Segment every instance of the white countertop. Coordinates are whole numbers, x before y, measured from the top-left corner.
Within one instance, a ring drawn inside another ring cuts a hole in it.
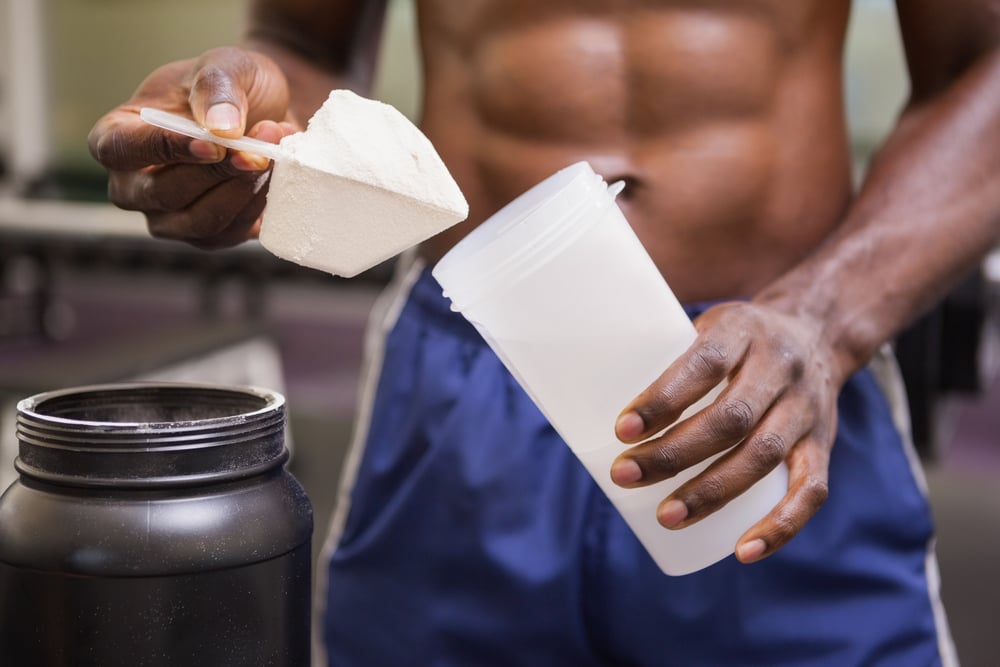
[[[69,236],[109,236],[150,239],[144,216],[140,213],[121,210],[111,204],[57,200],[38,200],[21,198],[8,193],[0,192],[0,232],[10,231],[41,235],[46,234]]]

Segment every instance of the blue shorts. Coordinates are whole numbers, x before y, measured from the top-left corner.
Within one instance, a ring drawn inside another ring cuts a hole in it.
[[[950,640],[939,607],[929,507],[878,383],[868,370],[853,376],[841,394],[839,430],[830,465],[830,498],[820,511],[785,548],[757,565],[741,565],[732,556],[703,571],[677,578],[661,573],[580,464],[472,327],[450,309],[434,279],[419,267],[397,281],[371,328],[367,369],[371,379],[362,404],[356,449],[349,455],[331,537],[322,632],[329,665],[356,667],[514,667],[661,666],[915,666],[951,664]]]

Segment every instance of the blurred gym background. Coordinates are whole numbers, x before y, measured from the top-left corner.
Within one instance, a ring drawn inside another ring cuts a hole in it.
[[[87,154],[86,135],[97,117],[124,99],[155,66],[239,39],[245,17],[241,0],[0,0],[0,282],[0,490],[14,478],[11,462],[16,452],[12,417],[16,400],[40,391],[76,385],[134,379],[165,379],[263,385],[283,391],[288,398],[292,469],[306,487],[317,510],[316,551],[320,548],[335,494],[341,460],[352,423],[363,327],[368,308],[392,268],[389,262],[349,282],[274,259],[254,244],[212,254],[147,237],[142,215],[120,211],[107,204],[105,173]],[[901,336],[896,345],[907,382],[917,444],[927,472],[938,527],[944,598],[963,664],[993,666],[1000,655],[1000,635],[995,631],[1000,612],[1000,579],[993,569],[1000,560],[1000,394],[993,351],[996,345],[995,316],[1000,259],[992,257],[940,306]],[[892,1],[855,0],[846,61],[846,98],[859,179],[870,154],[890,126],[908,89]],[[411,0],[391,0],[375,94],[413,118],[421,95]]]

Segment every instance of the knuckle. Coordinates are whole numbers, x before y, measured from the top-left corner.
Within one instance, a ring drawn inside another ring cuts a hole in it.
[[[656,446],[653,451],[653,455],[649,461],[651,467],[661,474],[672,476],[678,472],[683,467],[679,454],[675,448],[665,444],[661,444]]]
[[[142,185],[136,185],[145,177],[137,172],[117,172],[113,171],[109,173],[108,184],[108,198],[115,205],[125,210],[142,211],[150,210],[141,193]]]
[[[171,232],[172,228],[167,222],[164,216],[147,213],[146,215],[147,229],[148,233],[154,238],[159,239],[173,239],[177,237]]]
[[[747,402],[741,399],[727,399],[718,408],[715,430],[722,436],[737,438],[745,436],[752,428],[756,422],[756,417],[753,409]]]
[[[107,166],[108,162],[108,157],[107,134],[98,134],[96,129],[89,135],[88,146],[91,154],[94,159],[102,165]]]
[[[805,371],[805,361],[798,348],[787,341],[783,340],[778,340],[771,343],[774,350],[775,364],[788,377],[794,380],[800,379],[803,375]]]
[[[698,481],[698,485],[685,497],[685,502],[690,508],[701,512],[715,509],[727,503],[729,487],[719,476],[712,476]]]
[[[805,374],[806,365],[802,356],[794,352],[789,351],[784,353],[782,358],[786,371],[791,379],[796,381],[802,378]]]
[[[153,138],[147,145],[149,163],[158,165],[167,163],[172,161],[175,153],[174,145],[174,139],[168,132],[158,132],[153,135]]]
[[[195,79],[195,87],[202,88],[216,89],[227,86],[229,82],[229,75],[226,69],[219,65],[214,63],[204,65],[197,73]]]
[[[817,509],[825,503],[829,496],[829,487],[826,479],[812,475],[805,479],[802,486],[802,493],[805,500],[812,509]]]
[[[769,540],[775,544],[783,544],[792,538],[798,530],[798,524],[792,514],[788,511],[782,511],[773,518],[773,525],[772,536],[777,539]]]
[[[648,425],[661,422],[672,423],[681,414],[678,406],[678,396],[674,386],[668,384],[655,387],[655,391],[648,394],[645,404],[638,410]]]
[[[697,348],[694,354],[693,359],[694,364],[704,372],[714,377],[720,377],[725,375],[729,369],[729,355],[725,347],[712,342],[705,342]]]
[[[98,148],[101,138],[103,135],[103,128],[102,130],[103,121],[100,121],[92,127],[87,136],[87,147],[91,157],[100,162],[100,157]]]
[[[781,435],[773,432],[766,432],[752,439],[747,445],[748,452],[752,458],[755,469],[762,472],[771,470],[785,458],[787,452],[786,441]]]
[[[198,60],[198,67],[193,79],[192,89],[208,94],[208,104],[214,104],[220,102],[234,102],[237,82],[241,75],[252,71],[256,63],[244,50],[234,47],[219,47],[208,51]]]
[[[161,188],[157,187],[157,180],[148,176],[138,179],[137,185],[138,193],[137,199],[141,201],[144,208],[151,210],[168,210],[172,207],[168,206]]]
[[[109,131],[101,134],[94,139],[91,143],[91,152],[96,160],[101,164],[105,166],[109,166],[113,165],[118,161],[118,157],[121,153],[123,148],[123,142],[118,132],[113,131]]]

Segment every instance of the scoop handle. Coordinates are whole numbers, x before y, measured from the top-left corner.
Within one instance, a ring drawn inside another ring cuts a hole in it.
[[[140,113],[140,118],[151,125],[193,138],[207,141],[237,150],[251,152],[277,161],[285,159],[286,155],[277,145],[248,137],[242,137],[237,139],[218,136],[199,125],[191,119],[153,108],[141,108]]]

